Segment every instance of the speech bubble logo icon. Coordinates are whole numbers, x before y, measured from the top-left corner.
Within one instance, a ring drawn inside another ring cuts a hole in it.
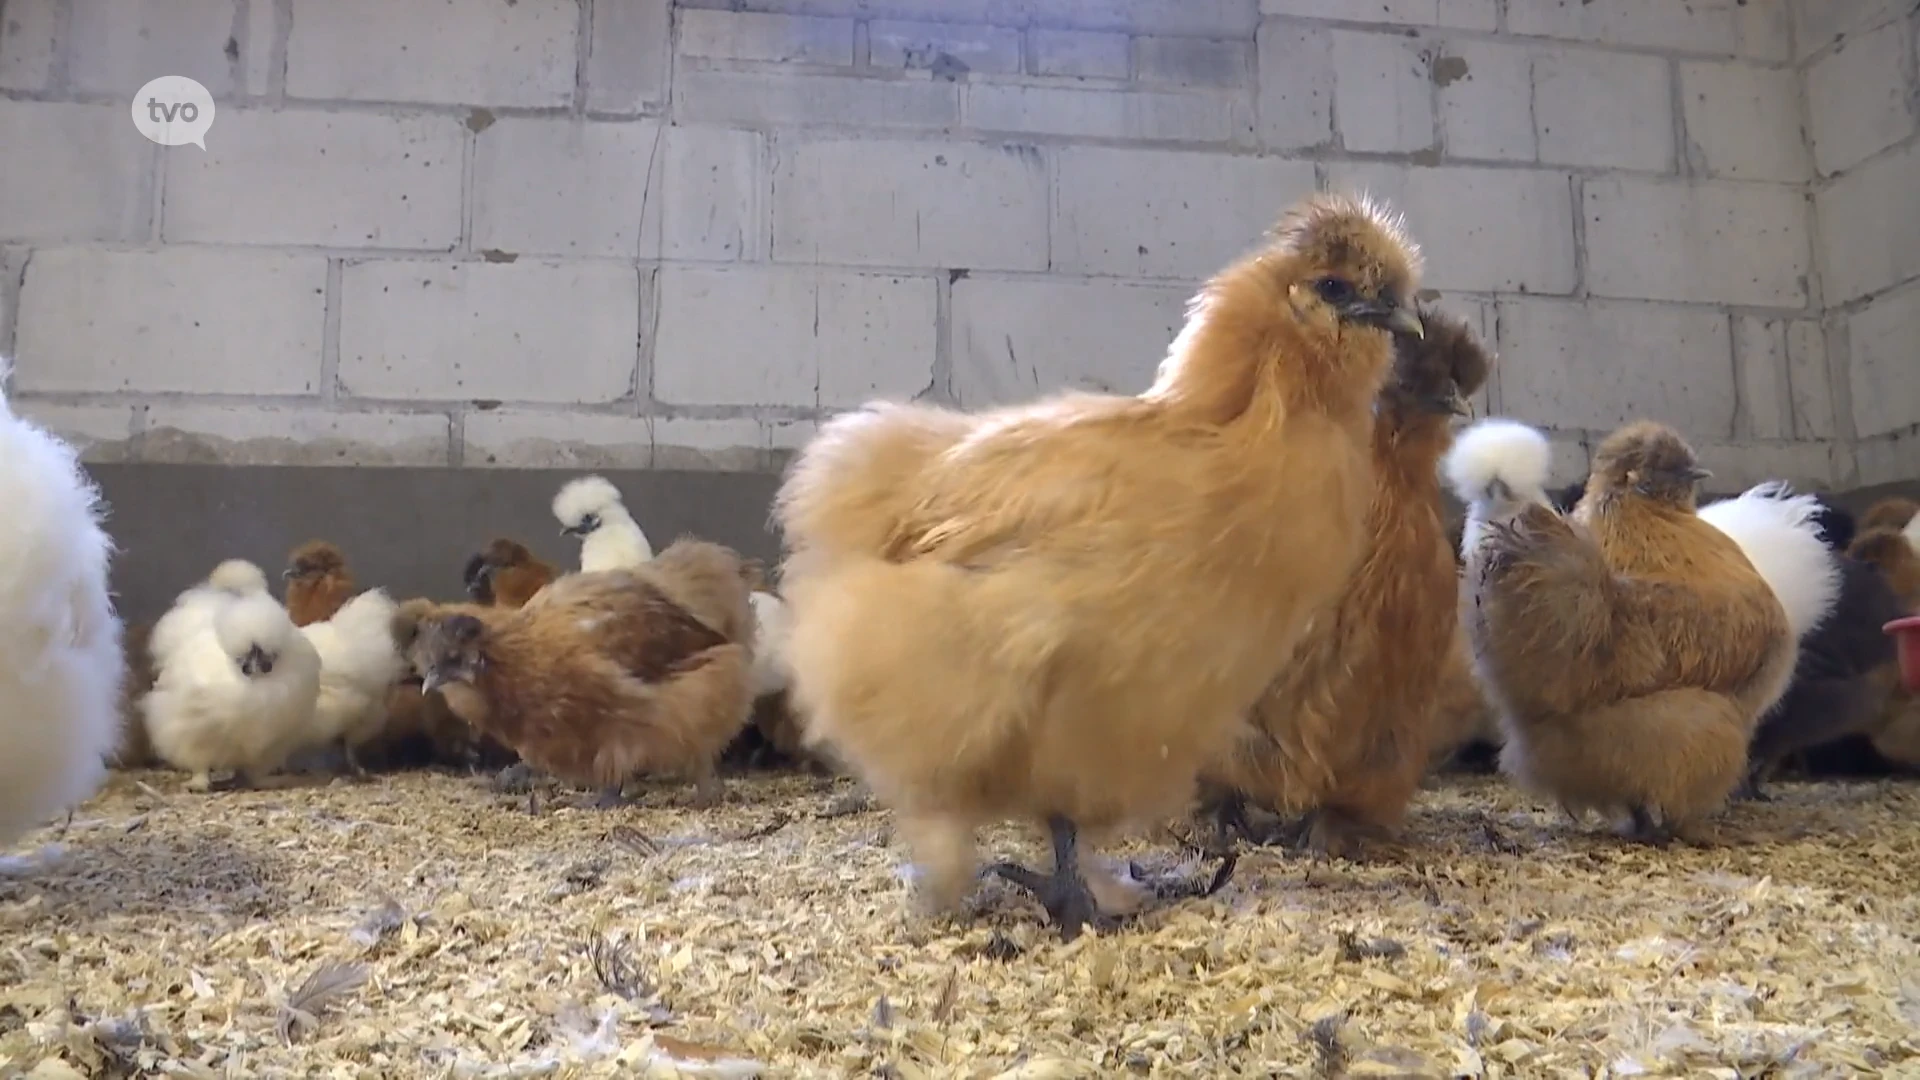
[[[165,146],[196,145],[205,152],[205,135],[215,119],[215,104],[209,91],[194,79],[183,76],[162,76],[147,83],[136,93],[131,108],[132,121],[139,133],[150,141]]]

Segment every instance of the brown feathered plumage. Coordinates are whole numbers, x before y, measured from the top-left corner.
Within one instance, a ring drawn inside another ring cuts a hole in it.
[[[749,708],[748,651],[692,615],[645,577],[629,570],[562,576],[523,608],[403,609],[396,631],[429,692],[439,690],[458,717],[515,750],[527,763],[561,779],[601,789],[604,804],[616,803],[623,783],[643,773],[676,773],[695,780],[698,800],[711,803],[720,793],[713,767],[725,745],[745,724]]]
[[[1357,538],[1371,486],[1367,456],[1372,404],[1390,359],[1386,323],[1409,327],[1418,253],[1373,206],[1321,196],[1289,212],[1271,243],[1211,279],[1151,389],[1137,398],[1066,393],[1026,405],[973,416],[922,406],[877,404],[830,420],[794,462],[775,507],[792,554],[781,579],[792,617],[793,692],[811,740],[847,762],[898,815],[899,830],[925,868],[921,901],[951,909],[975,878],[975,827],[1007,816],[1045,822],[1053,834],[1059,887],[1047,905],[1071,937],[1092,901],[1074,865],[1076,836],[1164,818],[1185,804],[1200,766],[1223,756],[1249,708],[1316,610],[1335,595],[1358,558]]]
[[[468,595],[475,602],[513,608],[522,606],[557,576],[556,569],[533,554],[526,546],[508,538],[496,538],[483,550],[470,558],[464,576]]]
[[[1503,741],[1497,713],[1482,687],[1473,667],[1472,651],[1464,627],[1458,627],[1451,647],[1444,663],[1434,698],[1434,732],[1429,761],[1438,767],[1471,743],[1485,743],[1497,746]]]
[[[1444,519],[1437,465],[1451,442],[1451,422],[1485,381],[1492,360],[1463,320],[1423,311],[1424,339],[1401,339],[1373,427],[1371,457],[1375,486],[1364,527],[1362,560],[1332,609],[1318,615],[1253,711],[1247,733],[1220,770],[1225,784],[1272,810],[1314,810],[1305,841],[1316,850],[1348,854],[1361,834],[1397,826],[1428,765],[1437,733],[1436,694],[1458,625],[1459,577]]]
[[[1907,612],[1920,615],[1920,556],[1900,530],[1905,527],[1903,522],[1898,525],[1883,525],[1861,530],[1848,551],[1850,556],[1873,565],[1885,579]],[[1870,737],[1876,751],[1889,760],[1910,767],[1920,766],[1920,697],[1897,683],[1897,663],[1879,675],[1880,679],[1891,684],[1883,714]]]
[[[283,577],[286,582],[286,608],[294,624],[302,627],[332,618],[355,593],[355,582],[341,550],[330,542],[315,539],[297,547],[290,553]]]
[[[1920,511],[1920,502],[1902,496],[1889,496],[1876,502],[1861,516],[1858,526],[1861,533],[1878,529],[1890,530],[1897,533],[1904,529]]]
[[[1634,835],[1652,840],[1683,829],[1720,806],[1743,776],[1748,742],[1761,712],[1778,699],[1794,667],[1797,644],[1779,600],[1734,541],[1695,514],[1695,485],[1702,474],[1689,446],[1671,429],[1643,421],[1614,432],[1597,450],[1585,494],[1571,523],[1544,505],[1529,505],[1510,521],[1492,521],[1468,558],[1468,626],[1481,670],[1506,722],[1502,767],[1527,789],[1552,797],[1577,818],[1589,810],[1632,817]]]

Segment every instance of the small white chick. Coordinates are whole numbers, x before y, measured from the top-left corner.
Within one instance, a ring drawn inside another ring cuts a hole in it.
[[[228,559],[217,565],[205,580],[180,594],[173,607],[155,624],[148,641],[148,652],[156,668],[183,642],[212,627],[213,614],[228,600],[235,597],[268,593],[268,582],[263,570],[255,564],[242,559]]]
[[[364,772],[355,754],[358,747],[378,736],[386,724],[388,691],[403,673],[403,662],[394,638],[392,624],[398,605],[381,589],[370,589],[350,599],[332,618],[300,628],[320,656],[320,691],[308,745],[322,745],[343,739],[348,765],[357,775]]]
[[[632,567],[653,559],[654,552],[645,534],[624,506],[621,494],[611,482],[597,474],[574,479],[563,486],[554,499],[553,512],[562,527],[561,534],[582,538],[581,571],[586,573]]]
[[[245,784],[256,785],[282,764],[310,733],[320,688],[320,655],[270,594],[260,593],[217,600],[210,626],[195,633],[159,664],[155,687],[140,704],[156,755],[193,775],[189,790],[210,790],[213,770],[235,769]]]

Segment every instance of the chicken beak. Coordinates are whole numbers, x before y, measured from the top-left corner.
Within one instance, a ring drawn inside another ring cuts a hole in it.
[[[1475,415],[1475,408],[1471,400],[1461,394],[1456,387],[1450,395],[1448,401],[1449,410],[1453,415],[1467,418],[1471,420]]]
[[[292,568],[288,568],[283,571],[282,576],[283,580],[291,580],[297,576],[297,572]]]
[[[1710,470],[1695,466],[1687,471],[1687,477],[1690,481],[1697,482],[1703,481],[1712,478],[1713,474]]]
[[[250,648],[241,661],[241,670],[246,676],[264,675],[271,674],[273,667],[273,659],[262,649],[256,645]]]
[[[1397,334],[1410,336],[1424,341],[1424,325],[1417,313],[1411,307],[1395,306],[1389,313],[1385,322],[1386,328]]]
[[[421,677],[421,692],[423,696],[430,693],[444,685],[444,681],[437,670],[430,669]]]

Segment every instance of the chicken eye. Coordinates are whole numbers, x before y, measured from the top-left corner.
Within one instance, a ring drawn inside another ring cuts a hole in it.
[[[1324,277],[1317,280],[1314,284],[1315,291],[1325,302],[1337,304],[1349,301],[1354,297],[1355,290],[1351,284],[1344,280],[1336,277]]]

